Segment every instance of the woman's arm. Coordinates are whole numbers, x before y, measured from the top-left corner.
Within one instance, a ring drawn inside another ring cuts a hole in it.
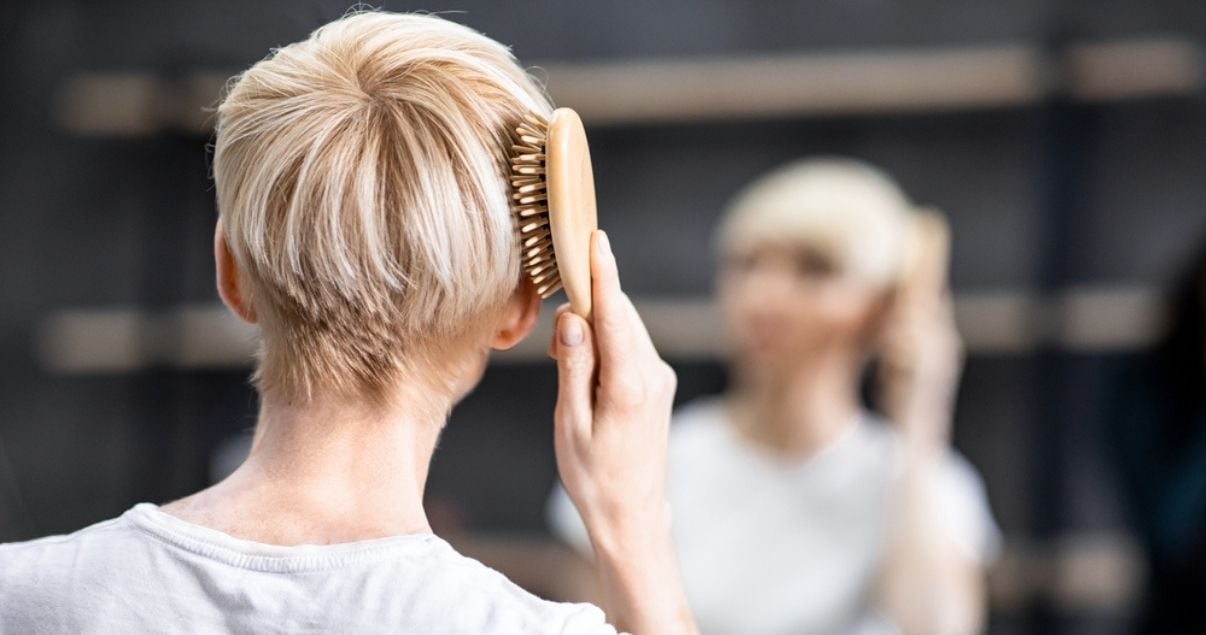
[[[889,537],[878,589],[880,609],[907,635],[966,635],[983,631],[986,611],[985,573],[981,564],[951,534],[951,528],[943,523],[942,479],[952,477],[946,466],[954,399],[962,364],[962,347],[955,327],[949,295],[926,301],[914,301],[902,308],[886,334],[884,363],[888,365],[882,397],[885,414],[898,425],[903,436],[902,468],[889,494]]]
[[[659,357],[635,308],[621,289],[616,265],[605,234],[597,231],[592,242],[593,324],[564,309],[559,312],[549,354],[558,361],[559,391],[555,415],[555,446],[560,477],[589,532],[606,611],[616,627],[641,635],[692,633],[697,632],[683,592],[670,534],[670,515],[665,493],[669,426],[676,380],[673,370]]]
[[[944,478],[938,456],[915,456],[909,458],[892,494],[889,524],[891,528],[879,582],[879,608],[906,635],[967,635],[983,631],[986,611],[985,575],[981,565],[966,552],[966,546],[957,544],[940,518],[939,479]]]

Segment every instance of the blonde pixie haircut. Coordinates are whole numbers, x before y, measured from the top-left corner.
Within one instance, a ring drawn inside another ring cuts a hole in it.
[[[830,259],[842,271],[879,286],[889,287],[901,276],[905,264],[906,237],[913,206],[892,178],[879,169],[861,161],[843,158],[816,158],[789,163],[758,179],[741,191],[730,205],[718,232],[718,246],[723,257],[742,256],[767,244],[811,249]]]
[[[433,16],[364,12],[347,15],[314,31],[308,39],[283,47],[234,79],[218,109],[213,169],[221,227],[240,270],[242,289],[260,319],[262,338],[255,380],[261,392],[275,392],[294,399],[308,399],[318,389],[381,397],[407,371],[438,373],[439,363],[477,346],[520,280],[519,258],[504,176],[511,129],[527,112],[550,114],[549,100],[504,46],[469,28]]]

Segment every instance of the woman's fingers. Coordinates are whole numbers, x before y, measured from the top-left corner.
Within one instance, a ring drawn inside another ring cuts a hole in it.
[[[557,434],[577,447],[584,441],[589,441],[592,431],[594,415],[595,355],[590,327],[586,320],[571,312],[565,311],[558,315],[554,336],[559,378],[559,386],[555,417]]]
[[[643,323],[630,300],[621,288],[616,262],[605,231],[597,231],[594,235],[591,258],[594,330],[596,334],[601,374],[605,381],[630,381],[639,379],[631,376],[632,365],[653,358],[657,355]]]
[[[618,268],[610,247],[609,240],[605,232],[601,230],[594,232],[591,244],[591,274],[594,321],[598,334],[613,339],[623,334],[627,323],[623,311],[624,296],[618,275]]]
[[[549,358],[555,360],[557,359],[557,327],[560,321],[560,318],[563,313],[571,309],[571,305],[567,302],[560,305],[555,311],[553,320],[554,324],[553,333],[550,338],[546,353]]]

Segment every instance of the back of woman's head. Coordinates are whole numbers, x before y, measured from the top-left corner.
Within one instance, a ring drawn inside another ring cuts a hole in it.
[[[526,112],[549,113],[548,101],[504,46],[466,27],[432,16],[370,12],[350,15],[317,29],[308,39],[280,49],[236,78],[219,108],[213,165],[221,226],[240,272],[240,285],[264,329],[257,380],[260,389],[304,398],[319,389],[348,393],[383,392],[409,368],[422,368],[466,341],[478,340],[519,283],[519,255],[513,236],[505,174],[510,131]]]

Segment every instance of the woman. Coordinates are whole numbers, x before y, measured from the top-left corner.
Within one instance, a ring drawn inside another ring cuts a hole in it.
[[[672,433],[669,496],[674,519],[674,535],[689,600],[702,632],[753,635],[768,633],[971,633],[980,629],[984,618],[983,569],[999,541],[975,470],[949,448],[948,432],[962,355],[943,281],[912,285],[907,299],[899,292],[907,264],[927,255],[911,253],[906,240],[916,216],[900,189],[879,170],[853,160],[827,159],[793,163],[755,182],[736,198],[719,229],[720,267],[717,295],[731,339],[733,388],[723,397],[691,403],[678,412]],[[877,352],[891,365],[882,393],[887,421],[863,408],[859,389],[869,360]],[[587,548],[574,512],[565,498],[555,495],[550,510],[555,531],[577,547]]]
[[[260,327],[262,339],[255,380],[262,401],[250,456],[230,477],[210,488],[161,507],[142,503],[119,517],[65,536],[0,546],[0,631],[16,633],[253,632],[381,632],[490,634],[616,633],[596,607],[548,602],[531,595],[433,536],[421,503],[428,467],[447,413],[479,380],[490,350],[508,348],[530,333],[540,307],[538,294],[521,276],[504,172],[511,127],[531,110],[548,115],[550,104],[503,46],[471,30],[432,16],[366,12],[327,24],[305,41],[286,46],[238,77],[219,108],[213,168],[220,215],[214,241],[218,294],[235,315]],[[675,382],[622,291],[605,235],[593,239],[594,325],[563,312],[551,348],[561,375],[554,436],[560,475],[586,521],[599,561],[610,623],[638,633],[688,633],[694,630],[677,582],[664,501],[665,440]]]

